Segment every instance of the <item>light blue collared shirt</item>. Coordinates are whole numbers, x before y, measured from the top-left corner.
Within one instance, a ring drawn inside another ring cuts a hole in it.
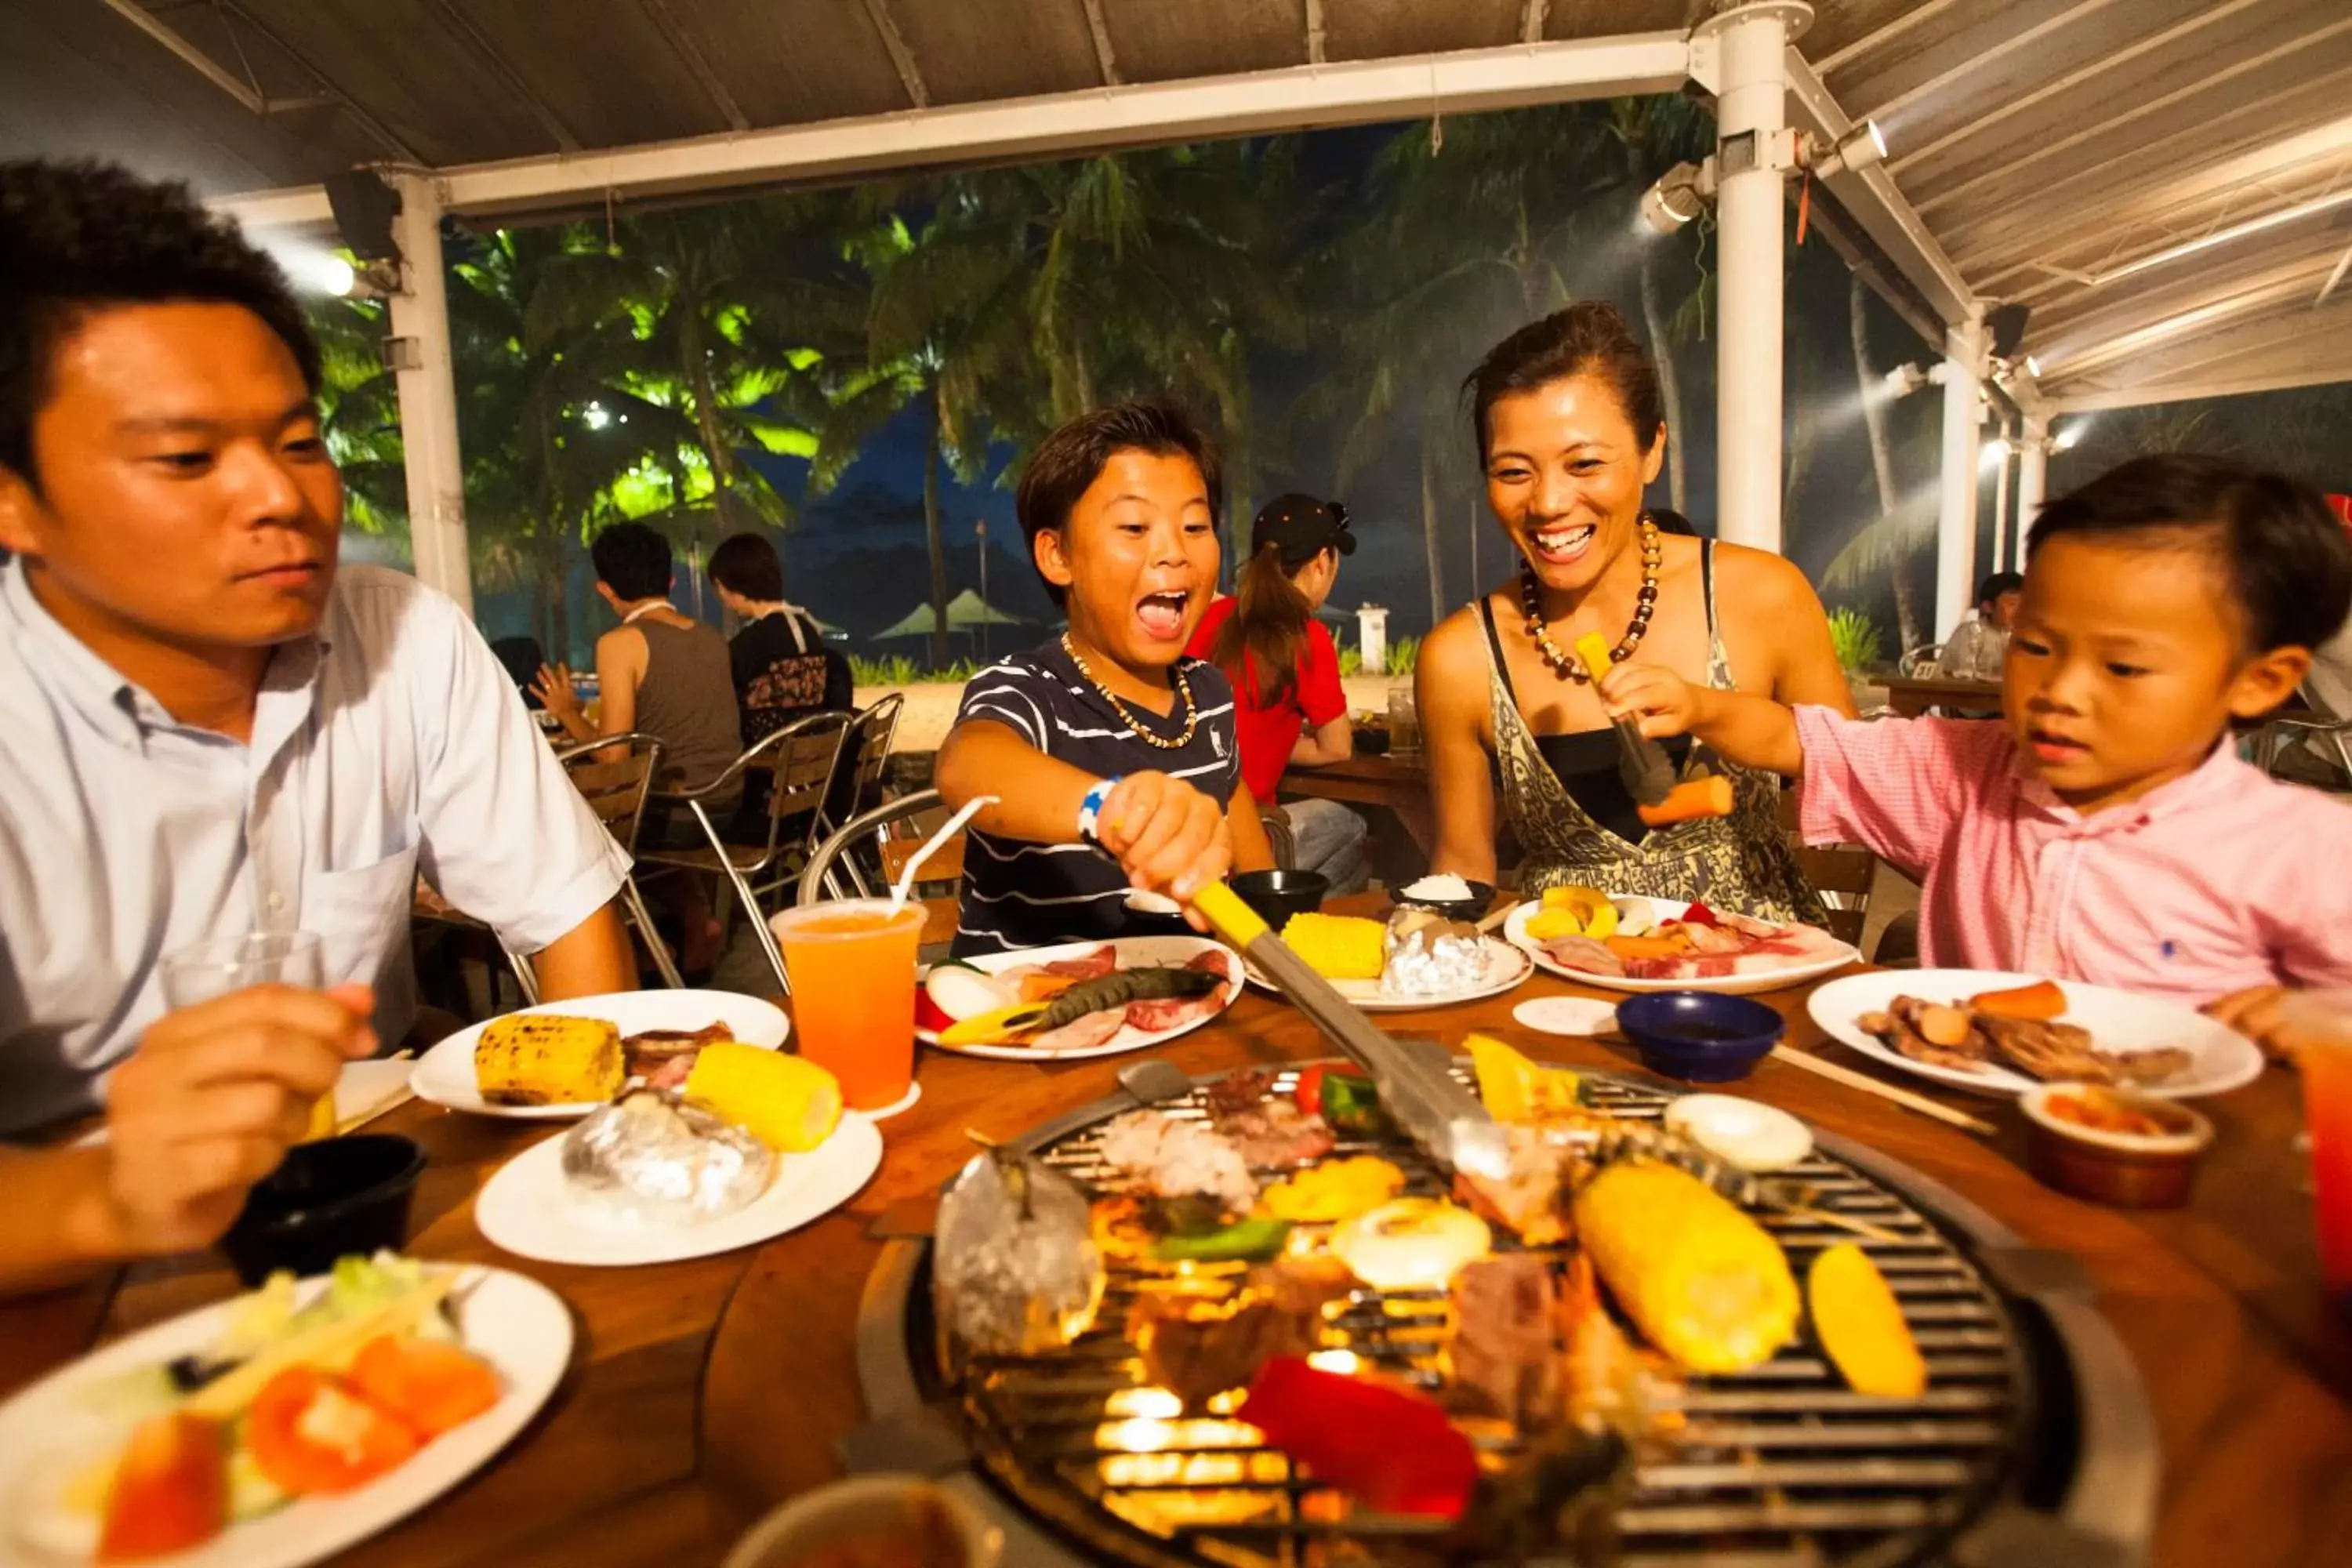
[[[360,565],[341,568],[318,635],[278,648],[258,697],[249,743],[181,723],[54,620],[37,602],[19,561],[0,568],[0,1136],[95,1108],[107,1073],[164,1010],[159,960],[188,944],[247,930],[307,930],[320,936],[328,981],[378,984],[377,1030],[389,1041],[404,1034],[415,1009],[407,940],[413,887],[420,869],[449,902],[489,924],[513,951],[537,952],[614,897],[628,861],[567,778],[480,635],[448,599],[398,573]]]

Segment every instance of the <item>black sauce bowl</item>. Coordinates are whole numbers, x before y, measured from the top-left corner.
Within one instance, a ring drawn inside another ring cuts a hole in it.
[[[1229,883],[1235,894],[1278,934],[1291,915],[1318,911],[1330,889],[1329,879],[1320,872],[1275,869],[1245,872],[1232,877]]]
[[[1617,1029],[1637,1047],[1643,1064],[1655,1073],[1689,1082],[1728,1082],[1746,1077],[1785,1033],[1785,1020],[1772,1008],[1744,997],[1692,990],[1677,990],[1633,994],[1617,1003]]]
[[[291,1149],[278,1169],[250,1189],[243,1210],[219,1243],[243,1282],[257,1285],[281,1268],[301,1276],[327,1272],[340,1257],[403,1247],[416,1183],[427,1162],[422,1149],[409,1138],[387,1134],[360,1134],[300,1144]]]

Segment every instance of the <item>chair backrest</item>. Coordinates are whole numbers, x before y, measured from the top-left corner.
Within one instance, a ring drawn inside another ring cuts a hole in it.
[[[1898,674],[1905,679],[1920,679],[1931,673],[1942,653],[1942,643],[1929,643],[1905,652],[1897,662]]]
[[[854,731],[850,716],[838,712],[819,712],[797,719],[763,742],[762,758],[772,774],[769,800],[771,828],[797,817],[814,815],[824,803],[830,780],[835,773]]]
[[[851,818],[825,837],[813,852],[800,880],[798,902],[806,905],[823,901],[824,876],[855,845],[878,835],[884,846],[880,855],[885,869],[894,882],[920,842],[948,814],[938,790],[928,789],[903,795]],[[965,839],[961,834],[941,847],[923,868],[923,881],[943,881],[961,877]]]
[[[1286,815],[1276,807],[1263,806],[1260,813],[1262,825],[1268,839],[1276,868],[1286,870],[1297,868],[1296,838]]]
[[[829,813],[828,826],[836,826],[859,812],[866,799],[878,789],[884,778],[904,700],[900,693],[889,692],[855,716],[843,741],[835,780],[824,793]]]
[[[646,799],[660,766],[662,742],[649,733],[631,732],[565,748],[556,754],[572,782],[624,850],[634,854]],[[623,745],[628,748],[625,754],[614,759],[608,754]]]
[[[1784,789],[1778,804],[1777,817],[1790,838],[1800,870],[1821,895],[1829,909],[1828,930],[1840,940],[1859,946],[1867,920],[1868,907],[1878,863],[1875,854],[1860,845],[1807,846],[1797,832],[1796,792]]]

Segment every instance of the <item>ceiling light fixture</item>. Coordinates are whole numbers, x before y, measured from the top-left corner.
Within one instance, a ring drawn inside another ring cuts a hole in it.
[[[1884,133],[1874,120],[1865,120],[1855,125],[1825,152],[1820,151],[1821,139],[1810,136],[1805,142],[1809,164],[1815,174],[1824,178],[1842,172],[1857,173],[1881,163],[1887,154],[1887,145]]]
[[[1652,230],[1662,235],[1672,234],[1699,216],[1717,188],[1713,159],[1701,163],[1685,162],[1675,164],[1649,187],[1640,201],[1641,220]]]

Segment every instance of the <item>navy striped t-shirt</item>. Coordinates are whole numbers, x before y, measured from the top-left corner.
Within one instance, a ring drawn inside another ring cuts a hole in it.
[[[1101,778],[1155,770],[1183,780],[1223,805],[1241,778],[1233,692],[1226,677],[1209,662],[1187,658],[1174,668],[1188,679],[1200,720],[1192,741],[1180,751],[1144,742],[1097,689],[1079,672],[1058,638],[981,670],[966,686],[957,721],[983,719],[1004,724],[1048,754]],[[1127,908],[1128,880],[1112,858],[1085,844],[1038,844],[974,830],[969,836],[954,953],[961,956],[1062,943],[1186,931],[1181,920],[1137,914]],[[1181,700],[1166,719],[1129,702],[1135,721],[1172,741],[1184,730]]]

